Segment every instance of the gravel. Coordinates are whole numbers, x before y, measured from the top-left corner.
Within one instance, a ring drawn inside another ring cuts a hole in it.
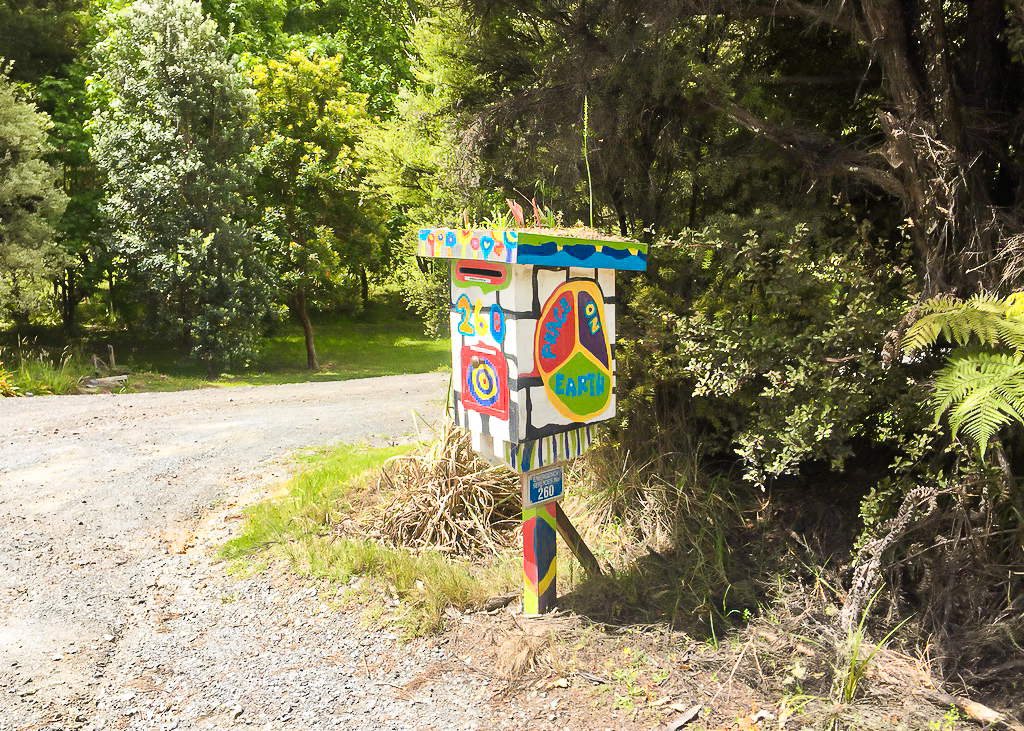
[[[340,442],[401,443],[415,438],[416,412],[431,422],[442,415],[447,375],[429,374],[355,381],[155,394],[8,399],[0,401],[0,694],[0,730],[13,729],[479,729],[501,728],[517,709],[493,703],[493,679],[450,654],[444,638],[406,642],[390,632],[364,629],[359,609],[338,609],[340,596],[264,574],[248,577],[229,576],[212,551],[237,523],[238,505],[260,498],[289,472],[288,457],[297,449]]]

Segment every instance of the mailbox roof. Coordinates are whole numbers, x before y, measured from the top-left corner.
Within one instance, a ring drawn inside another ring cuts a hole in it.
[[[453,259],[470,259],[540,266],[596,268],[641,271],[646,269],[647,245],[636,241],[599,239],[547,234],[543,232],[494,229],[439,229],[420,229],[417,252],[420,256]]]

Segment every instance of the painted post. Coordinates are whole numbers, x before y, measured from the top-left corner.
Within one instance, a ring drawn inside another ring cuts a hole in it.
[[[419,232],[418,255],[451,260],[451,323],[454,411],[457,424],[470,430],[475,451],[493,463],[505,463],[521,474],[523,499],[524,613],[544,613],[554,606],[557,574],[555,556],[556,534],[563,534],[586,566],[586,555],[597,565],[557,503],[563,492],[562,464],[583,454],[595,437],[593,425],[615,416],[615,270],[645,270],[647,245],[630,241],[578,238],[537,231],[424,229]]]

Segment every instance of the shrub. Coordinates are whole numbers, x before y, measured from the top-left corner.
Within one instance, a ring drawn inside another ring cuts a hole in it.
[[[908,290],[907,276],[893,265],[875,261],[862,242],[850,236],[832,236],[803,224],[786,227],[763,221],[737,237],[735,226],[684,232],[678,239],[655,246],[647,279],[636,281],[628,298],[632,316],[624,319],[620,366],[620,388],[624,430],[638,419],[679,409],[692,411],[700,425],[702,449],[706,454],[739,458],[745,479],[763,487],[776,476],[796,474],[809,462],[822,462],[839,471],[860,443],[899,442],[901,431],[916,424],[914,405],[902,367],[884,365],[881,355],[885,334],[897,324]]]

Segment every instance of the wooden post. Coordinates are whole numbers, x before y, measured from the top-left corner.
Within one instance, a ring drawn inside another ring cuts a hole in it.
[[[568,517],[562,509],[559,503],[554,503],[556,512],[556,529],[582,566],[593,576],[601,576],[603,573],[596,558],[570,521]]]
[[[563,488],[563,469],[558,467],[523,473],[521,478],[523,509],[524,614],[544,614],[554,607],[557,597],[557,564],[556,559],[557,537],[557,500],[561,497]]]
[[[533,615],[546,613],[554,607],[557,595],[556,530],[556,504],[548,503],[523,509],[523,519],[524,614]]]

